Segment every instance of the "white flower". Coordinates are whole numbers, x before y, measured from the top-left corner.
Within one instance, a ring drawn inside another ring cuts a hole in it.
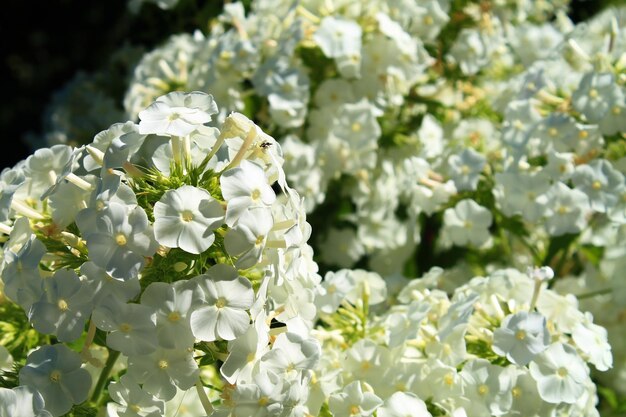
[[[154,310],[147,306],[136,304],[124,304],[114,299],[98,307],[93,314],[93,320],[97,327],[107,332],[107,345],[112,348],[123,353],[128,356],[148,354],[156,350],[158,344],[156,328],[156,316]]]
[[[460,396],[463,392],[464,382],[456,368],[445,364],[441,361],[437,359],[433,359],[428,361],[424,367],[420,382],[423,389],[422,398],[426,398],[432,396],[434,401],[439,401]]]
[[[547,266],[540,267],[528,267],[526,272],[528,276],[532,279],[537,282],[546,282],[551,280],[554,276],[554,272],[551,267]]]
[[[488,229],[492,222],[493,216],[489,210],[477,204],[474,200],[469,199],[465,199],[458,202],[454,208],[449,208],[444,211],[444,227],[443,231],[453,244],[461,246],[468,245],[479,247],[487,243],[490,239],[490,234]]]
[[[350,270],[346,269],[342,269],[337,271],[331,271],[327,272],[320,286],[316,290],[316,294],[315,303],[319,312],[326,314],[331,314],[335,312],[348,293],[352,291],[355,287],[355,282]]]
[[[156,398],[144,390],[134,381],[128,375],[123,375],[118,382],[113,382],[108,386],[110,395],[114,402],[107,403],[107,411],[108,417],[162,417],[164,410],[164,402]]]
[[[152,308],[156,313],[157,334],[159,346],[171,349],[176,348],[185,350],[193,346],[194,338],[190,326],[190,316],[194,305],[202,300],[202,294],[200,289],[194,281],[181,280],[170,284],[162,282],[153,282],[145,289],[141,296],[141,304]]]
[[[589,313],[585,313],[585,319],[577,324],[572,331],[572,338],[580,350],[588,357],[587,361],[595,365],[596,369],[601,371],[605,371],[613,367],[613,362],[612,349],[607,339],[609,337],[605,328],[593,323],[593,316]]]
[[[511,390],[513,398],[510,415],[520,415],[524,416],[531,415],[540,415],[552,407],[549,405],[542,400],[537,390],[537,384],[530,374],[529,370],[525,367],[517,367],[514,385]]]
[[[174,91],[158,98],[147,108],[139,112],[139,134],[152,134],[172,136],[186,136],[202,125],[211,121],[211,115],[217,113],[217,106],[213,100],[213,96],[200,92],[185,93]]]
[[[384,402],[372,392],[363,392],[360,381],[354,381],[343,388],[340,392],[331,394],[329,400],[329,407],[334,416],[353,416],[357,417],[366,416],[372,416],[375,410]]]
[[[135,278],[145,265],[147,256],[152,256],[156,250],[157,245],[154,239],[153,230],[144,210],[138,206],[128,206],[111,201],[100,213],[95,223],[95,229],[81,230],[87,243],[90,259],[99,266],[106,269],[107,273],[116,279],[125,280]]]
[[[284,380],[274,373],[266,371],[262,371],[254,374],[253,379],[247,383],[241,383],[236,385],[232,394],[232,403],[234,417],[264,417],[282,411],[282,403],[285,399],[284,384]]]
[[[532,174],[524,172],[514,172],[508,172],[496,173],[495,178],[496,186],[494,190],[494,196],[499,207],[505,215],[509,216],[520,215],[527,220],[533,222],[540,218],[546,211],[548,199],[545,194],[549,187],[549,178],[542,172]]]
[[[377,411],[377,417],[430,417],[432,416],[426,407],[426,404],[420,399],[412,393],[408,392],[395,392],[392,396],[387,399],[384,404]]]
[[[141,384],[143,389],[161,399],[167,401],[171,399],[176,395],[177,389],[185,390],[191,388],[197,380],[200,371],[191,351],[177,348],[171,349],[158,348],[155,352],[147,355],[132,356],[128,358],[128,375],[135,381]]]
[[[154,206],[154,231],[156,240],[162,245],[172,248],[178,247],[187,252],[195,254],[202,253],[212,245],[215,239],[213,231],[222,224],[224,217],[224,212],[219,202],[212,197],[207,190],[188,185],[184,185],[175,190],[167,190]]]
[[[465,75],[470,75],[478,73],[489,61],[489,55],[488,46],[485,38],[476,28],[466,28],[461,30],[450,49],[448,58],[458,64]]]
[[[354,286],[345,297],[350,303],[355,304],[360,299],[362,300],[367,297],[369,305],[376,305],[385,301],[387,297],[387,290],[385,282],[381,275],[375,272],[369,271],[362,269],[352,269],[350,273]]]
[[[509,315],[504,319],[499,328],[494,331],[494,338],[492,348],[496,354],[507,357],[508,360],[520,366],[524,366],[530,362],[536,355],[540,353],[548,347],[550,340],[550,335],[546,325],[546,320],[543,315],[536,313],[522,312],[511,315]]]
[[[440,156],[443,151],[445,144],[442,127],[438,120],[432,114],[426,114],[423,119],[420,127],[417,133],[419,140],[422,145],[422,149],[419,156],[430,159]]]
[[[268,235],[274,224],[271,209],[263,207],[255,207],[243,212],[235,226],[229,230],[224,239],[224,243],[227,253],[232,256],[237,258],[235,265],[240,269],[245,269],[251,267],[256,264],[261,260],[266,243]]]
[[[475,190],[479,180],[481,171],[482,171],[486,163],[486,157],[470,148],[466,148],[459,154],[454,154],[448,157],[448,163],[450,167],[451,175],[456,187],[458,191],[471,190]]]
[[[322,19],[321,24],[313,36],[313,38],[325,55],[330,58],[348,57],[354,55],[360,55],[362,30],[359,24],[353,21],[332,16],[327,16]]]
[[[29,220],[24,217],[16,221],[15,226],[11,233],[11,239],[18,238],[18,236],[27,237],[25,241],[13,251],[9,249],[4,251],[3,267],[2,271],[3,291],[10,299],[17,303],[26,311],[30,309],[33,303],[37,302],[43,294],[43,284],[39,269],[39,264],[46,251],[45,245],[35,237],[28,227],[28,234],[22,234],[20,224],[28,224]]]
[[[345,352],[345,361],[343,364],[344,370],[351,373],[355,379],[360,379],[371,384],[380,377],[380,373],[390,365],[392,357],[390,351],[387,347],[378,345],[371,339],[360,339]]]
[[[82,363],[80,355],[63,344],[41,346],[29,354],[25,365],[19,372],[19,384],[30,386],[39,392],[45,401],[45,409],[55,417],[60,416],[68,412],[74,404],[80,404],[86,400],[91,386],[91,378],[87,370],[81,367]]]
[[[469,360],[464,366],[460,374],[464,382],[463,396],[467,398],[468,402],[464,407],[469,413],[469,415],[502,415],[509,411],[512,403],[512,398],[513,376],[512,367],[502,367],[492,364],[485,359],[479,358]]]
[[[91,288],[82,282],[74,271],[70,269],[60,269],[51,277],[46,279],[46,292],[41,300],[33,304],[29,314],[29,318],[35,329],[43,334],[55,334],[60,341],[70,342],[79,338],[84,330],[84,326],[93,308],[91,301]]]
[[[190,322],[192,331],[196,338],[205,341],[213,341],[219,339],[232,340],[246,331],[250,324],[250,317],[247,311],[252,305],[254,295],[250,281],[238,275],[234,268],[225,264],[216,264],[205,273],[194,278],[203,290],[205,299],[205,305],[192,312]]]
[[[247,331],[229,343],[229,355],[220,368],[220,372],[227,381],[232,384],[237,384],[241,381],[250,381],[253,375],[256,371],[254,369],[257,362],[269,349],[269,328],[265,322],[265,316],[260,314],[255,321],[254,325],[249,327]]]
[[[538,390],[541,397],[544,401],[555,404],[563,402],[571,404],[576,402],[585,391],[589,380],[589,371],[587,366],[576,352],[575,349],[568,345],[560,343],[554,343],[532,361],[529,365],[530,373],[537,383]]]
[[[264,171],[258,164],[245,160],[244,159],[238,167],[225,171],[220,178],[220,182],[223,196],[227,203],[226,216],[226,224],[232,227],[243,213],[243,212],[252,207],[269,207],[276,199],[276,194],[268,183]]]
[[[614,105],[621,102],[623,103],[624,97],[622,92],[616,83],[612,73],[606,73],[589,72],[583,76],[577,89],[572,95],[572,103],[575,109],[583,114],[590,123],[598,123]]]
[[[546,230],[551,236],[559,236],[568,233],[578,233],[584,228],[587,222],[586,215],[590,210],[589,200],[586,194],[579,190],[570,188],[562,182],[556,182],[547,193],[548,199],[545,226]]]
[[[51,417],[50,413],[44,409],[44,401],[40,393],[30,386],[21,385],[12,389],[4,388],[0,388],[0,417]]]
[[[613,167],[612,163],[605,159],[596,159],[587,164],[581,164],[576,167],[571,177],[573,183],[576,188],[582,191],[588,196],[591,207],[594,211],[603,213],[607,211],[618,203],[620,196],[619,192],[624,186],[625,181],[624,174]]]
[[[293,374],[307,370],[312,369],[319,359],[321,353],[319,342],[313,338],[305,338],[295,333],[287,332],[277,336],[271,350],[264,354],[261,360],[261,367],[283,377],[293,376]]]

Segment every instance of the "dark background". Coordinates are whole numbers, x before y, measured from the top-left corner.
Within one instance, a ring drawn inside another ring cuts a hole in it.
[[[112,52],[124,43],[137,46],[153,47],[173,33],[189,32],[203,25],[221,9],[222,1],[182,0],[174,10],[165,11],[152,4],[144,4],[139,14],[134,15],[127,9],[127,0],[90,1],[84,0],[3,0],[0,22],[0,127],[1,139],[5,146],[0,153],[0,169],[12,166],[32,153],[24,139],[27,133],[42,134],[43,113],[54,92],[58,90],[79,71],[92,72],[106,64]],[[618,4],[626,0],[573,0],[570,17],[577,22],[592,16],[609,3]]]

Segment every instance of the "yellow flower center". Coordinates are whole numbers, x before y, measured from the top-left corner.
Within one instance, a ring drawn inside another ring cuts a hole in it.
[[[489,389],[487,385],[483,384],[478,387],[478,393],[481,395],[485,395],[489,393]]]
[[[181,212],[181,219],[186,222],[189,222],[193,220],[194,218],[194,217],[193,213],[189,210],[185,210]]]
[[[130,324],[126,323],[122,323],[119,327],[120,331],[124,333],[128,333],[132,330],[132,326]]]
[[[220,297],[216,300],[216,304],[215,304],[218,309],[220,309],[226,306],[227,302],[227,301],[224,297]]]
[[[59,299],[57,303],[57,305],[60,311],[64,312],[68,310],[69,307],[66,301],[62,299]]]
[[[559,367],[557,371],[557,375],[563,378],[564,376],[565,378],[568,374],[568,370],[564,367]]]
[[[127,240],[125,235],[121,233],[118,233],[115,237],[115,239],[116,243],[120,246],[126,245],[127,244]]]
[[[168,320],[171,322],[176,322],[180,320],[181,316],[179,312],[175,311],[168,313]]]
[[[53,370],[50,374],[49,378],[51,382],[53,382],[55,383],[60,381],[61,377],[61,372],[58,370]]]
[[[520,341],[525,339],[526,337],[526,332],[523,330],[518,330],[515,335],[516,339],[520,340]]]
[[[168,368],[169,365],[167,361],[165,360],[159,360],[158,363],[158,367],[163,370]]]
[[[596,180],[592,183],[592,188],[597,191],[598,189],[599,191],[602,187],[602,185],[600,181]]]
[[[360,409],[358,405],[352,405],[350,408],[350,415],[355,415],[360,413]]]

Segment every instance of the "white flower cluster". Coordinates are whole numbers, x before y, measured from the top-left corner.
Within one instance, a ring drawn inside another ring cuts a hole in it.
[[[295,7],[262,1],[252,3],[248,15],[238,3],[228,6],[213,31],[203,39],[196,35],[197,57],[189,61],[188,87],[219,90],[232,108],[249,113],[270,129],[283,146],[287,178],[302,195],[315,228],[313,243],[321,263],[328,267],[350,268],[361,264],[384,275],[402,272],[423,246],[435,248],[423,255],[444,262],[460,248],[479,257],[472,266],[482,268],[561,262],[559,273],[577,286],[559,285],[564,293],[601,294],[586,305],[607,326],[616,329],[611,338],[617,349],[616,370],[600,378],[624,394],[626,352],[620,332],[624,325],[625,287],[620,271],[626,249],[625,112],[626,31],[626,8],[612,8],[576,26],[563,14],[567,4],[526,2],[483,9],[472,3],[457,11],[447,1],[391,2],[369,1],[350,6],[327,2],[303,2]],[[141,98],[152,82],[135,76],[125,100]],[[137,66],[147,74],[158,74],[163,65],[145,62]],[[451,33],[450,16],[463,16],[462,30]],[[448,49],[437,49],[437,42],[448,44]]]
[[[0,415],[62,416],[80,404],[95,408],[104,406],[103,390],[107,385],[110,398],[106,406],[108,416],[162,416],[167,402],[196,385],[205,414],[210,414],[223,384],[246,392],[265,389],[258,372],[283,380],[286,391],[291,380],[301,383],[319,356],[319,343],[309,335],[315,313],[314,288],[321,282],[307,240],[310,234],[300,196],[285,183],[280,145],[246,117],[236,112],[228,116],[220,129],[205,126],[218,111],[211,94],[173,92],[159,98],[139,114],[141,121],[116,124],[97,135],[93,143],[76,149],[63,144],[41,149],[2,174],[1,231],[9,236],[4,243],[1,271],[3,293],[23,317],[26,313],[25,329],[12,329],[17,333],[33,328],[39,336],[18,372],[18,387],[1,391]],[[19,334],[3,336],[8,347],[20,348]],[[123,375],[112,371],[116,362],[123,364]],[[215,389],[209,397],[205,391],[205,384]],[[289,379],[278,371],[289,371]]]
[[[2,270],[5,294],[27,312],[29,326],[61,342],[35,351],[20,373],[20,381],[35,381],[34,373],[62,369],[50,359],[39,372],[35,361],[72,356],[61,346],[80,344],[86,330],[82,366],[73,359],[62,366],[80,382],[56,395],[25,382],[6,396],[25,399],[37,414],[52,396],[63,410],[90,397],[90,407],[110,399],[109,416],[173,416],[172,405],[184,403],[192,415],[236,416],[528,416],[598,415],[598,391],[608,399],[599,406],[616,408],[626,393],[626,281],[626,38],[626,7],[611,7],[587,21],[574,24],[567,16],[568,1],[328,0],[228,2],[207,31],[173,34],[134,66],[122,104],[130,120],[98,133],[92,142],[76,149],[61,144],[37,151],[23,163],[0,174],[0,231],[7,233]],[[80,378],[100,362],[115,379],[106,396],[99,382],[88,393]],[[16,346],[40,347],[35,334],[19,340],[14,331],[4,338]],[[165,10],[176,7],[176,0],[150,0]],[[121,369],[113,370],[112,352],[122,352]],[[200,395],[184,396],[195,383]],[[49,135],[71,143],[73,135]],[[98,353],[95,346],[108,346],[110,353]],[[529,264],[544,267],[521,274]]]
[[[424,218],[441,218],[441,237],[435,244],[442,249],[453,247],[492,248],[506,219],[519,219],[519,235],[532,235],[542,250],[550,238],[584,232],[600,217],[620,226],[626,214],[622,135],[625,129],[622,112],[625,105],[624,80],[624,8],[613,8],[589,22],[574,25],[565,15],[567,2],[527,2],[481,5],[470,2],[457,11],[448,1],[389,2],[371,1],[348,5],[338,2],[283,2],[266,0],[252,2],[248,14],[241,3],[228,4],[209,34],[175,34],[168,42],[148,54],[137,64],[123,103],[131,119],[155,97],[173,89],[211,91],[223,105],[218,121],[231,111],[243,111],[267,129],[283,146],[287,178],[305,199],[306,211],[313,215],[317,233],[313,243],[323,263],[332,267],[351,267],[363,263],[380,273],[400,272],[424,238]],[[527,264],[534,248],[525,250],[513,263]],[[325,196],[342,195],[344,203]],[[451,16],[462,21],[452,26]]]
[[[449,271],[435,267],[418,280],[404,280],[394,292],[377,273],[346,269],[328,273],[316,297],[321,323],[314,331],[322,343],[322,359],[315,372],[318,381],[315,387],[329,397],[327,406],[333,416],[404,416],[427,417],[435,415],[484,417],[495,416],[515,416],[598,415],[596,387],[590,375],[590,367],[603,371],[612,366],[612,356],[605,329],[595,324],[591,315],[580,310],[574,298],[560,295],[546,287],[545,275],[525,274],[515,269],[499,269],[484,277],[475,277],[456,289],[451,296],[439,288]]]

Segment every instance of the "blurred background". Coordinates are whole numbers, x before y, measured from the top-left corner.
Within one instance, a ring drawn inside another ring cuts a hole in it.
[[[4,0],[3,5],[3,18],[0,27],[1,56],[0,73],[0,87],[4,98],[0,113],[0,131],[6,147],[0,154],[0,169],[12,166],[32,153],[36,146],[36,140],[44,134],[46,129],[45,117],[47,108],[64,86],[80,73],[88,74],[108,66],[110,74],[120,75],[104,81],[115,94],[120,107],[124,91],[124,77],[128,70],[128,61],[116,60],[114,54],[122,47],[127,47],[128,57],[153,48],[173,33],[190,32],[206,25],[210,18],[218,14],[223,4],[219,1],[181,0],[173,10],[161,10],[153,3],[144,3],[136,14],[130,12],[127,0],[108,0],[104,2],[76,0],[34,1]],[[621,3],[626,0],[572,0],[570,16],[575,23],[590,17],[608,5]]]

